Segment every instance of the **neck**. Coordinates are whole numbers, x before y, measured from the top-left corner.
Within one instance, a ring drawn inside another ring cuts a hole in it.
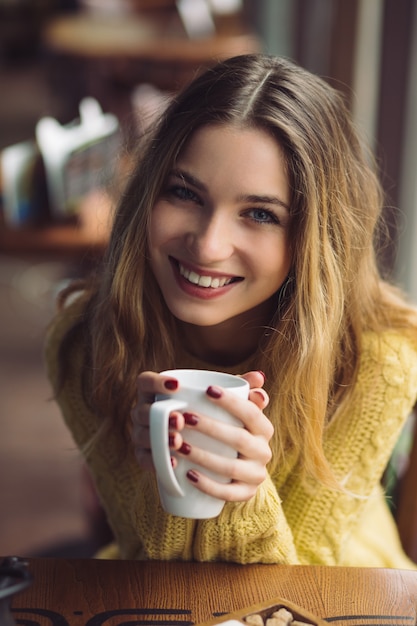
[[[195,357],[213,365],[226,366],[233,366],[245,360],[255,353],[258,348],[260,340],[265,332],[265,326],[255,321],[236,327],[236,324],[223,323],[217,326],[204,327],[178,322],[180,335],[188,352]]]

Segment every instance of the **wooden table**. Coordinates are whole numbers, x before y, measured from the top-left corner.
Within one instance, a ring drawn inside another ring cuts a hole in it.
[[[141,624],[160,626],[188,626],[277,597],[284,598],[339,626],[412,626],[417,624],[417,572],[401,570],[306,566],[210,564],[204,563],[116,561],[48,559],[29,559],[29,567],[35,582],[25,591],[13,597],[12,605],[13,613],[16,623],[34,626],[131,626]]]

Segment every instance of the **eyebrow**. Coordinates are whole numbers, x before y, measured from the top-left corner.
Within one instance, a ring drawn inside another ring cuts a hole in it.
[[[250,195],[245,195],[239,196],[239,200],[253,203],[268,204],[276,205],[277,206],[282,207],[289,212],[291,208],[287,204],[276,196],[262,195],[256,195],[252,194]]]
[[[260,204],[269,204],[281,207],[290,213],[290,208],[286,203],[276,196],[264,195],[250,194],[248,195],[241,195],[238,197],[238,201],[250,202]],[[170,175],[176,177],[193,186],[201,191],[207,192],[207,187],[199,180],[192,175],[182,170],[177,169],[170,171]]]
[[[174,176],[180,179],[202,191],[207,191],[207,187],[203,183],[193,176],[185,171],[176,169],[170,172],[170,176]]]

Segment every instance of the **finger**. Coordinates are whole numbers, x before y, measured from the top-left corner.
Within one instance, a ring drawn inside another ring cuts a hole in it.
[[[151,404],[154,402],[156,393],[175,393],[178,387],[178,382],[175,378],[168,376],[164,376],[151,371],[145,371],[140,374],[137,379],[137,401],[131,412],[131,418],[132,422],[143,425],[147,425],[149,421],[149,412]]]
[[[135,448],[134,453],[137,461],[139,465],[143,470],[155,472],[155,469],[151,452],[150,450],[146,450],[142,448]],[[178,463],[178,462],[175,456],[171,456],[171,462],[174,470]]]
[[[264,389],[257,388],[255,389],[251,389],[249,393],[249,400],[255,404],[260,410],[264,410],[268,406],[269,402],[269,397]]]
[[[132,438],[135,456],[141,468],[148,470],[154,470],[153,460],[150,443],[149,430],[148,428],[139,428],[132,434]],[[175,431],[169,431],[169,446],[171,451],[174,452],[182,447],[184,442],[181,435]],[[171,456],[171,461],[174,468],[176,467],[177,461],[174,456]]]
[[[173,377],[162,375],[158,373],[150,371],[145,371],[138,376],[137,381],[138,398],[142,401],[153,402],[155,394],[160,393],[175,393],[179,385],[178,380]]]
[[[132,408],[131,413],[131,417],[132,423],[134,428],[140,426],[148,426],[149,422],[149,413],[152,402],[144,402],[138,401],[138,403]]]
[[[142,422],[140,417],[132,421],[131,436],[133,442],[135,446],[150,450],[149,410],[147,412],[145,407],[136,413],[139,415],[143,415]],[[172,449],[178,449],[182,444],[182,438],[178,431],[182,430],[185,424],[184,417],[179,411],[174,411],[170,414],[169,421],[169,444]]]
[[[268,441],[262,436],[255,436],[251,434],[244,428],[238,428],[221,423],[204,420],[198,429],[201,434],[205,434],[231,449],[235,451],[236,455],[229,458],[222,453],[211,452],[194,444],[192,445],[188,442],[186,432],[184,435],[182,444],[175,448],[181,455],[185,455],[188,459],[211,471],[218,473],[229,479],[246,480],[246,476],[235,473],[236,457],[247,462],[253,462],[259,464],[263,469],[268,464],[272,457],[272,452]],[[251,482],[250,475],[247,480]],[[254,480],[259,480],[255,475]],[[240,467],[240,462],[236,465]]]
[[[184,444],[183,438],[179,432],[175,431],[169,431],[169,447],[171,451],[175,451],[181,449],[181,448]]]
[[[137,395],[135,405],[132,407],[130,416],[133,430],[139,425],[147,426],[149,422],[149,413],[150,405],[154,402],[156,393],[158,393],[158,387],[161,383],[158,384],[159,374],[149,371],[145,371],[140,374],[137,379]]]
[[[146,450],[142,448],[137,448],[135,447],[134,451],[136,460],[141,469],[148,471],[155,471],[151,452],[150,450]]]
[[[268,443],[269,439],[262,435],[255,435],[251,433],[246,429],[238,426],[231,425],[209,417],[195,414],[191,414],[186,412],[184,416],[186,423],[186,429],[192,429],[213,439],[226,445],[234,450],[242,457],[246,459],[253,459],[262,464],[265,465],[270,461],[272,453]],[[197,448],[203,455],[196,458],[197,462],[212,470],[214,468],[201,461],[208,452]],[[189,445],[187,441],[187,436],[186,431],[183,435],[186,445]],[[217,462],[222,458],[216,455]],[[263,418],[267,418],[260,413]]]
[[[199,490],[216,498],[230,502],[245,502],[252,498],[255,494],[259,485],[250,484],[242,482],[220,483],[213,480],[196,469],[190,469],[187,473],[187,479]]]
[[[265,374],[259,370],[254,371],[250,371],[240,376],[244,379],[250,384],[250,388],[263,387],[265,380]]]
[[[177,454],[187,458],[188,463],[195,464],[207,471],[222,477],[227,481],[233,480],[257,485],[266,478],[266,472],[265,463],[262,459],[250,460],[235,456],[231,457],[220,456],[214,452],[210,452],[184,442]],[[268,450],[265,450],[263,455],[267,458],[269,457]]]
[[[207,395],[213,403],[223,408],[242,422],[244,426],[250,433],[263,436],[269,441],[273,434],[273,426],[266,416],[258,408],[255,403],[239,397],[231,392],[216,386],[210,386],[207,390]]]

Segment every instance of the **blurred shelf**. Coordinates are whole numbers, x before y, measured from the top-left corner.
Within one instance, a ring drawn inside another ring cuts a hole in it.
[[[64,222],[49,222],[45,225],[13,227],[9,226],[1,214],[0,219],[0,254],[17,257],[34,256],[49,259],[56,259],[74,261],[95,261],[102,257],[108,242],[111,228],[113,204],[108,195],[99,190],[94,190],[78,202],[78,214]]]
[[[106,18],[85,14],[79,14],[55,19],[48,24],[43,33],[43,41],[46,47],[54,51],[82,57],[97,58],[118,58],[129,57],[138,59],[171,62],[190,62],[196,64],[212,61],[243,53],[259,51],[260,43],[256,35],[246,31],[219,34],[198,38],[188,38],[181,28],[170,21],[131,16]]]
[[[21,229],[9,229],[2,224],[0,228],[0,254],[21,257],[31,256],[75,261],[90,259],[99,259],[104,253],[109,236],[102,231],[83,228],[82,225],[54,225],[43,227],[37,227]]]
[[[54,62],[57,67],[55,75],[63,71],[67,78],[69,73],[79,81],[84,81],[84,88],[105,103],[106,91],[112,91],[115,83],[132,87],[142,83],[150,83],[161,89],[176,91],[192,80],[202,70],[211,66],[217,61],[240,54],[258,52],[261,48],[260,40],[255,34],[242,27],[204,37],[188,37],[177,15],[167,16],[164,11],[158,18],[158,13],[123,16],[104,17],[83,13],[55,18],[45,28],[42,35],[43,46],[48,52],[52,73]]]

